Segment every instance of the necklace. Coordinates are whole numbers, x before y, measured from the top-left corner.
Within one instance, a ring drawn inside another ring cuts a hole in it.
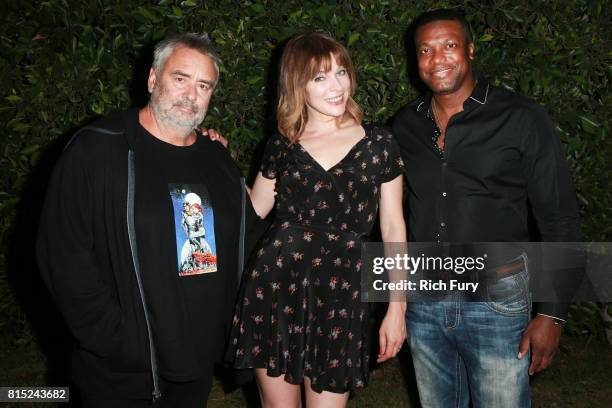
[[[434,133],[435,137],[433,140],[435,146],[440,154],[443,155],[444,144],[445,134],[445,130],[442,129],[441,123],[439,119],[435,101],[436,100],[432,98],[431,104],[431,108],[433,116],[434,121],[438,129]]]
[[[432,111],[434,118],[434,120],[439,129],[441,133],[445,133],[444,132],[442,129],[441,122],[439,118],[436,106],[435,100],[436,99],[432,98],[431,107],[432,107]]]

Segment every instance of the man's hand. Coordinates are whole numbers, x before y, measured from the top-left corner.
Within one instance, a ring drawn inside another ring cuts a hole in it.
[[[531,362],[529,368],[529,376],[545,369],[550,365],[558,348],[561,330],[561,326],[554,323],[553,319],[547,316],[537,315],[529,323],[523,334],[520,344],[518,358],[522,360],[531,347]]]
[[[211,129],[201,128],[199,129],[203,136],[208,136],[212,141],[216,141],[220,142],[226,149],[228,146],[228,140],[214,129]]]

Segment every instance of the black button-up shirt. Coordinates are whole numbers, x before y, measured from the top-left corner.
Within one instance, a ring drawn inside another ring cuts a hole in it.
[[[525,242],[530,240],[528,221],[529,207],[534,215],[542,241],[555,242],[578,242],[581,238],[577,205],[563,151],[552,122],[545,111],[535,102],[511,92],[491,85],[484,77],[480,77],[472,94],[463,104],[464,110],[450,117],[446,131],[444,150],[441,154],[434,141],[439,132],[430,114],[432,93],[427,94],[399,112],[393,124],[394,134],[398,141],[405,166],[407,223],[409,240],[415,242],[441,242],[462,243],[485,242]],[[567,305],[560,303],[540,303],[538,313],[559,317],[566,316]]]
[[[576,242],[580,240],[578,210],[563,151],[552,122],[545,111],[535,102],[511,92],[491,85],[484,77],[480,77],[472,94],[464,103],[464,110],[452,116],[448,123],[443,154],[439,154],[432,140],[436,127],[429,114],[432,94],[427,94],[399,112],[393,124],[393,131],[398,141],[406,168],[408,229],[409,240],[424,242],[521,242],[530,240],[528,228],[528,207],[532,209],[542,241]]]

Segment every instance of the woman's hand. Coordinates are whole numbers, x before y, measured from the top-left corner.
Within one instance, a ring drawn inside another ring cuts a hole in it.
[[[381,188],[380,209],[380,227],[383,241],[390,244],[386,246],[385,255],[392,256],[396,253],[407,253],[405,224],[403,216],[402,199],[402,191],[403,183],[401,175],[390,181],[382,184]],[[392,301],[390,302],[384,319],[379,330],[379,341],[380,347],[377,360],[380,363],[396,356],[406,338],[407,332],[405,318],[406,307],[405,296],[404,292],[390,291],[389,297]],[[399,282],[405,278],[405,271],[390,270],[389,275],[389,282]],[[387,254],[387,249],[393,253]]]
[[[252,190],[247,190],[250,196],[251,202],[257,214],[261,219],[265,219],[266,217],[272,209],[275,203],[275,195],[276,197],[275,187],[276,179],[266,179],[260,171],[256,177]]]
[[[407,336],[406,322],[405,318],[406,302],[391,302],[379,330],[379,342],[380,346],[377,361],[379,363],[383,362],[395,357],[400,350]]]
[[[203,136],[207,136],[209,137],[211,141],[217,141],[221,143],[225,148],[228,148],[229,141],[223,136],[216,131],[216,130],[212,128],[208,129],[204,128],[199,129]]]

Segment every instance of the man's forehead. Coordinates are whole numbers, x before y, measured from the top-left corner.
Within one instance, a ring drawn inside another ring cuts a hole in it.
[[[184,46],[179,46],[169,55],[165,63],[165,69],[169,69],[173,71],[177,69],[184,68],[185,69],[191,67],[191,68],[200,69],[212,68],[214,71],[214,60],[209,56],[204,54],[197,50]]]
[[[415,41],[417,44],[445,37],[452,37],[459,36],[462,40],[465,35],[464,27],[459,21],[453,20],[437,20],[425,24],[417,29],[415,37]]]

